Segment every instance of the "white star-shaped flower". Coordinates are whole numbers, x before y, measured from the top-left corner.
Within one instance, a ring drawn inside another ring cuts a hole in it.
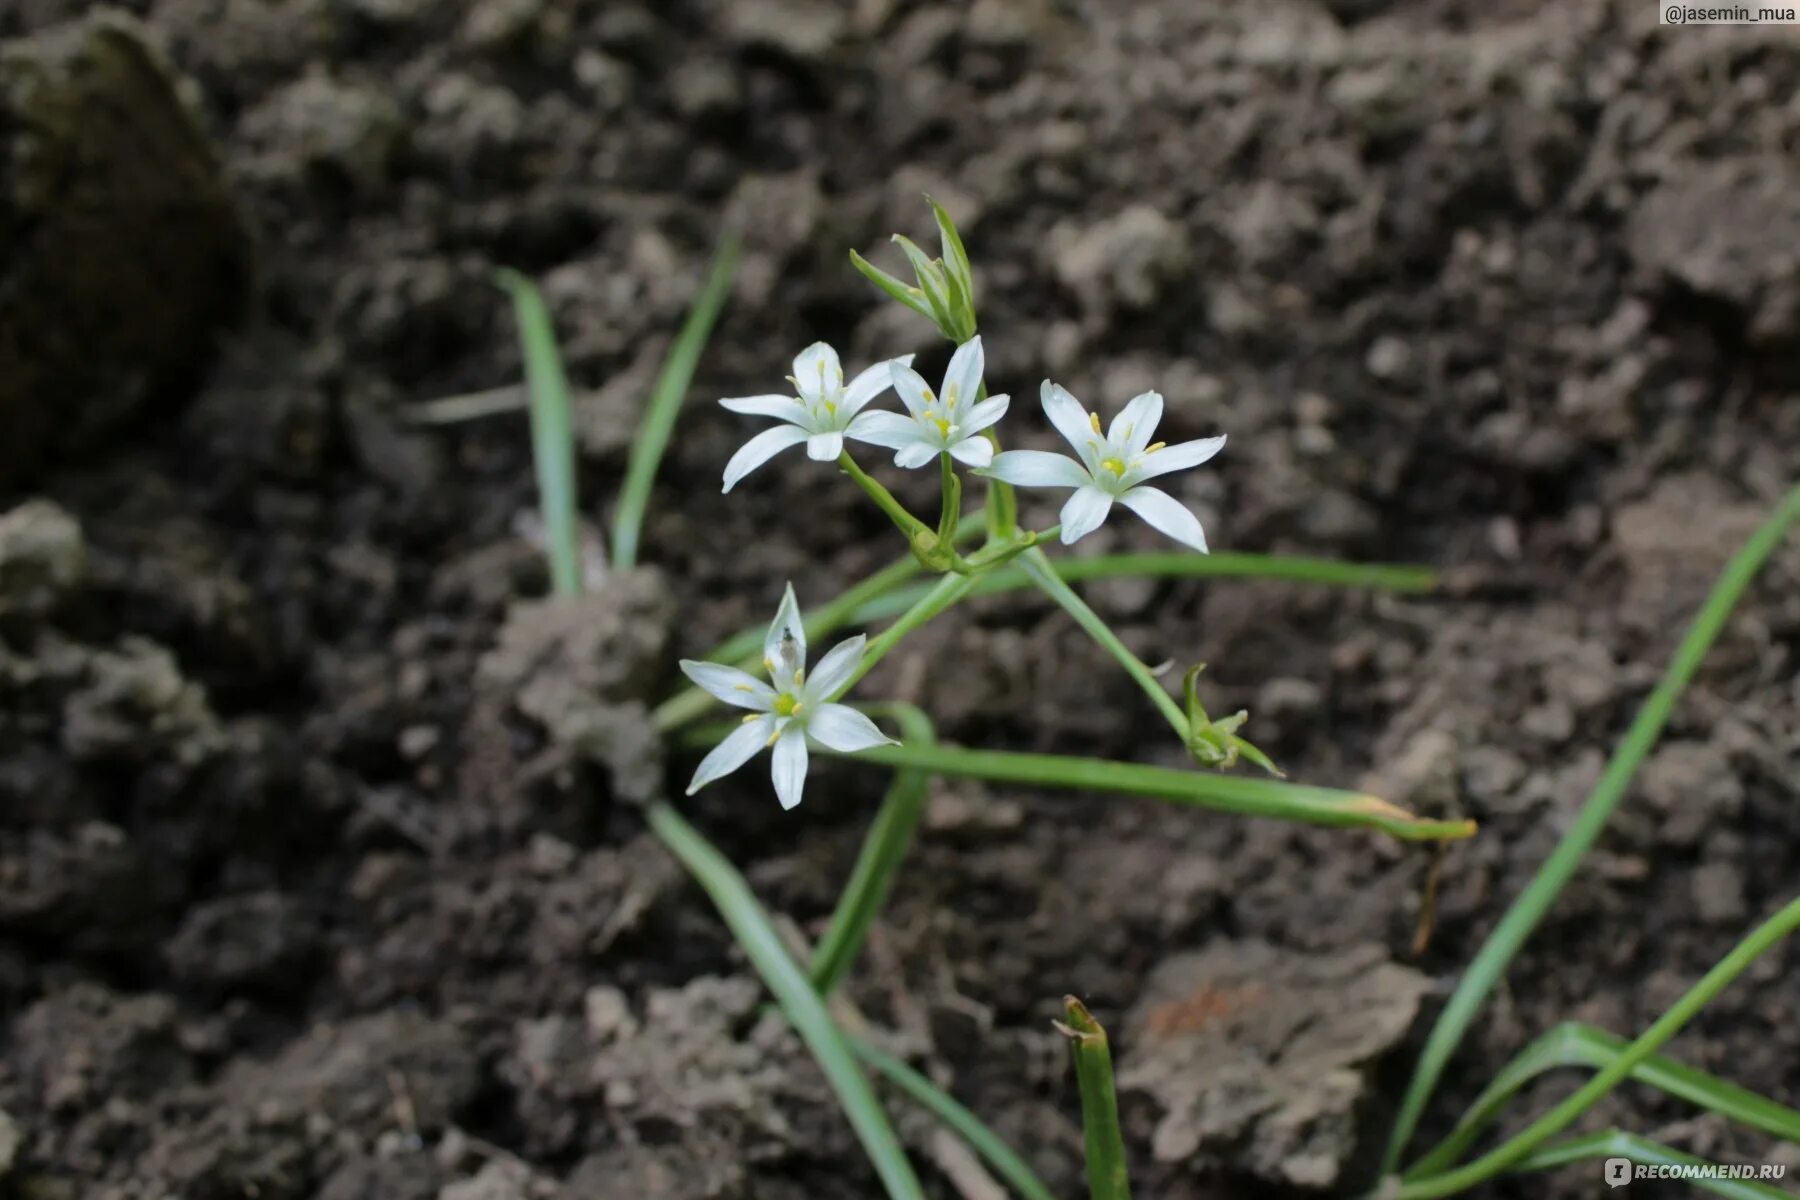
[[[809,459],[832,462],[841,453],[845,436],[858,437],[858,430],[872,415],[860,411],[891,384],[893,368],[904,368],[913,360],[911,355],[874,364],[846,384],[839,357],[832,347],[819,341],[801,352],[793,361],[795,396],[772,394],[722,399],[720,403],[730,411],[777,418],[782,423],[755,436],[735,453],[725,467],[722,491],[727,492],[750,472],[784,449],[805,441]]]
[[[697,685],[728,705],[751,710],[742,725],[705,756],[687,788],[687,795],[737,770],[766,746],[773,747],[771,770],[776,793],[784,810],[800,804],[808,765],[808,741],[838,752],[852,752],[897,742],[883,734],[867,716],[845,705],[830,702],[830,697],[849,679],[862,658],[866,637],[859,635],[838,644],[823,657],[812,675],[805,673],[807,641],[791,582],[765,639],[764,661],[773,685],[728,665],[682,659],[679,667]]]
[[[1060,454],[1028,450],[998,453],[983,474],[1017,486],[1075,488],[1061,511],[1061,542],[1070,544],[1101,526],[1116,499],[1157,530],[1202,553],[1208,549],[1199,519],[1166,492],[1143,484],[1148,479],[1204,463],[1216,455],[1226,443],[1224,435],[1171,445],[1149,443],[1163,412],[1163,397],[1148,391],[1131,400],[1102,435],[1098,414],[1089,414],[1069,392],[1047,380],[1042,384],[1042,405],[1051,422],[1076,451],[1079,462]]]
[[[895,464],[903,468],[921,467],[946,452],[971,467],[985,467],[994,459],[992,444],[979,433],[1004,417],[1009,398],[1002,394],[977,403],[984,370],[984,356],[979,336],[961,345],[953,355],[944,375],[941,394],[934,394],[924,378],[899,359],[892,368],[892,383],[909,413],[878,412],[867,414],[848,434],[857,440],[895,449]]]

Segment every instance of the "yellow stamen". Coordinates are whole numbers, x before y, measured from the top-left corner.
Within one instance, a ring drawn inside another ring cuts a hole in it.
[[[741,718],[741,724],[750,724],[760,719],[765,714],[753,712]]]
[[[1102,460],[1101,465],[1103,468],[1110,471],[1116,475],[1121,476],[1125,473],[1126,468],[1124,463],[1119,459],[1110,457]]]
[[[1166,447],[1167,443],[1159,441],[1149,446],[1145,451],[1146,454],[1153,453]]]
[[[776,699],[773,706],[773,711],[777,716],[786,717],[793,716],[801,710],[802,704],[792,693],[782,693]]]
[[[805,668],[800,668],[795,671],[794,679],[795,684],[798,685],[804,682],[805,672]]]
[[[1089,413],[1090,424],[1093,431],[1097,434],[1101,433],[1101,426],[1099,417],[1097,413]]]
[[[775,663],[772,657],[765,655],[763,659],[763,664],[766,670],[772,674],[775,668]]]
[[[950,422],[941,418],[934,418],[934,423],[940,431],[940,435],[946,439],[950,436],[951,426]]]
[[[771,735],[765,744],[765,748],[774,745],[783,732],[783,728],[777,728]]]
[[[740,683],[733,686],[735,690],[745,692],[753,692],[757,689],[753,685],[746,683]]]

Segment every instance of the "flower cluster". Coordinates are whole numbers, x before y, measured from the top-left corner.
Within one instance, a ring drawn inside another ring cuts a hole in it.
[[[942,453],[986,476],[1021,487],[1074,489],[1060,514],[1060,541],[1070,545],[1102,525],[1116,500],[1161,533],[1203,554],[1208,548],[1199,518],[1167,493],[1145,481],[1202,464],[1218,454],[1227,440],[1223,435],[1170,445],[1150,442],[1163,414],[1164,398],[1152,390],[1132,399],[1103,432],[1099,415],[1087,411],[1066,389],[1046,379],[1041,386],[1041,403],[1049,422],[1073,448],[1076,457],[1030,450],[996,452],[986,432],[1006,415],[1010,398],[1002,394],[983,399],[984,353],[978,335],[957,348],[936,394],[911,365],[911,354],[874,365],[846,385],[836,351],[818,342],[795,358],[795,396],[763,395],[721,400],[730,411],[776,418],[781,423],[749,440],[727,463],[723,480],[725,492],[781,450],[805,442],[809,458],[828,462],[843,453],[845,438],[894,450],[894,465],[910,470],[932,464]],[[862,411],[891,386],[907,411]]]
[[[1170,445],[1152,441],[1165,407],[1161,394],[1148,390],[1129,401],[1107,427],[1061,386],[1047,379],[1041,385],[1042,411],[1074,455],[1032,450],[1001,451],[994,428],[1009,411],[1008,395],[987,395],[983,342],[975,331],[974,280],[965,249],[948,214],[931,202],[942,240],[943,257],[934,260],[905,238],[895,237],[913,268],[916,285],[888,275],[852,252],[852,261],[877,287],[935,324],[956,347],[937,391],[913,368],[910,354],[877,362],[847,381],[837,351],[819,341],[793,359],[792,392],[724,398],[726,410],[776,421],[733,453],[723,472],[725,493],[781,451],[803,444],[810,460],[839,463],[906,534],[915,556],[929,570],[972,576],[1027,552],[1053,531],[1019,533],[1011,487],[1068,489],[1056,532],[1069,545],[1099,528],[1117,502],[1158,531],[1199,553],[1207,552],[1206,536],[1196,515],[1150,480],[1209,461],[1224,447],[1223,435]],[[891,741],[865,716],[835,700],[864,669],[865,638],[852,638],[827,653],[811,678],[805,674],[806,637],[791,584],[765,641],[766,683],[734,667],[683,659],[680,667],[698,687],[729,705],[750,710],[742,724],[707,755],[692,778],[689,793],[734,771],[768,746],[775,789],[785,809],[800,803],[811,744],[838,752],[865,750]],[[896,467],[911,470],[934,464],[942,471],[943,505],[935,532],[858,466],[845,448],[848,441],[890,449]],[[1212,723],[1199,707],[1189,678],[1191,716],[1183,735],[1197,758],[1226,765],[1255,750],[1234,735],[1243,715]],[[989,544],[966,559],[956,550],[962,486],[958,465],[989,480]],[[871,407],[890,387],[900,401],[900,411]]]

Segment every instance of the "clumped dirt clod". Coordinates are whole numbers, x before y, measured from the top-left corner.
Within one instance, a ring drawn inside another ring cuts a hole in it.
[[[82,346],[82,363],[131,397],[143,363],[109,338],[157,331],[158,364],[196,365],[243,254],[230,204],[258,234],[259,293],[218,366],[143,408],[133,444],[86,441],[28,494],[0,479],[0,1105],[19,1131],[8,1186],[35,1197],[243,1196],[418,1200],[623,1194],[704,1200],[862,1200],[880,1188],[811,1064],[771,1018],[711,907],[643,832],[636,801],[685,782],[690,756],[651,739],[644,715],[677,682],[673,664],[764,616],[788,579],[814,604],[896,556],[891,528],[830,470],[791,452],[722,498],[718,472],[749,429],[709,399],[774,389],[794,351],[823,337],[853,365],[912,350],[941,365],[946,349],[844,264],[850,245],[887,264],[887,233],[927,234],[923,191],[950,206],[971,248],[992,378],[1026,398],[1047,374],[1103,409],[1155,386],[1171,439],[1228,433],[1226,453],[1175,485],[1219,548],[1430,562],[1495,583],[1466,595],[1400,598],[1254,582],[1114,582],[1089,594],[1147,661],[1206,662],[1219,711],[1250,707],[1270,753],[1296,777],[1458,810],[1483,828],[1443,860],[1432,939],[1413,955],[1427,857],[1373,838],[1180,812],[1141,801],[944,783],[850,993],[903,1052],[1012,1141],[1061,1196],[1082,1189],[1076,1099],[1051,1022],[1060,994],[1080,993],[1138,1068],[1157,1039],[1212,1054],[1206,1031],[1155,1033],[1153,994],[1185,963],[1180,1000],[1261,985],[1285,1022],[1337,1029],[1334,988],[1392,979],[1376,1043],[1323,1049],[1335,1086],[1297,1100],[1281,1069],[1309,1035],[1268,1033],[1243,1120],[1165,1079],[1126,1092],[1132,1156],[1156,1200],[1211,1200],[1356,1173],[1349,1131],[1391,1074],[1367,1064],[1417,1049],[1420,979],[1441,990],[1562,832],[1732,545],[1790,482],[1800,457],[1790,165],[1800,58],[1781,30],[1659,28],[1651,5],[1358,0],[1247,5],[636,0],[133,0],[219,162],[199,174],[219,220],[154,242],[108,224],[87,247],[119,266],[173,245],[194,251]],[[1789,544],[1745,600],[1610,829],[1452,1065],[1428,1138],[1531,1036],[1568,1017],[1639,1030],[1792,887],[1800,843],[1800,550]],[[523,415],[425,427],[413,403],[517,385],[523,371],[496,266],[540,277],[582,408],[584,517],[603,526],[643,397],[715,247],[722,213],[745,229],[743,265],[655,492],[639,572],[576,604],[556,604],[522,518],[536,503]],[[1183,765],[1181,749],[1146,732],[1144,700],[1060,614],[1024,594],[981,599],[910,638],[863,686],[926,706],[947,740]],[[789,815],[748,770],[684,803],[774,910],[817,933],[886,783],[877,770],[830,762]],[[1793,947],[1725,992],[1672,1053],[1791,1103]],[[1765,1142],[1632,1089],[1594,1115],[1727,1161],[1761,1161]],[[79,3],[0,4],[0,34],[23,46],[79,44]],[[933,1200],[967,1196],[980,1178],[913,1116],[899,1123]],[[101,314],[0,223],[5,282]],[[1501,1183],[1486,1195],[1575,1200],[1591,1175]],[[32,383],[30,403],[73,414],[75,374]],[[1148,532],[1118,522],[1077,552],[1151,548]],[[1056,437],[1022,404],[1007,444],[1053,449]],[[934,482],[877,464],[906,501],[929,510]]]

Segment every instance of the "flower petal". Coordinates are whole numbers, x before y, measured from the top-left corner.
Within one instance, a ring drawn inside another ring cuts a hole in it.
[[[842,451],[844,438],[844,434],[840,432],[829,432],[811,435],[807,441],[807,455],[811,460],[825,462],[834,461]]]
[[[973,468],[984,468],[990,465],[995,455],[992,444],[987,438],[978,434],[957,442],[948,448],[953,458]]]
[[[814,342],[793,359],[794,381],[802,396],[810,401],[817,400],[821,395],[832,396],[843,386],[843,373],[838,355],[832,347],[822,342]]]
[[[1001,452],[983,474],[1000,481],[1024,487],[1059,487],[1078,488],[1092,483],[1089,473],[1077,462],[1064,455],[1041,451],[1019,450]]]
[[[910,367],[895,360],[889,363],[892,386],[907,410],[916,417],[922,414],[929,402],[929,386],[925,379]]]
[[[1163,448],[1146,454],[1132,472],[1133,480],[1149,479],[1174,471],[1200,465],[1218,454],[1225,444],[1227,436],[1221,436],[1185,442]]]
[[[974,406],[958,424],[964,434],[976,433],[997,423],[1005,414],[1009,405],[1009,396],[1002,394],[988,399]]]
[[[782,601],[765,637],[764,660],[775,665],[770,668],[773,682],[777,690],[786,691],[788,687],[786,682],[794,671],[804,667],[806,660],[807,644],[802,618],[791,581],[786,587]],[[783,646],[791,642],[792,662],[783,657]]]
[[[855,752],[881,745],[898,743],[881,732],[870,718],[849,706],[834,703],[824,705],[813,714],[805,726],[806,735],[829,749],[845,753]]]
[[[875,364],[858,374],[846,387],[844,398],[840,405],[840,411],[853,415],[857,413],[873,399],[892,385],[892,365],[896,363],[909,368],[915,356],[910,354]]]
[[[1113,497],[1093,484],[1085,484],[1073,493],[1060,512],[1061,540],[1065,545],[1071,544],[1100,526],[1110,511]]]
[[[722,491],[728,493],[736,483],[780,451],[806,440],[809,435],[805,429],[789,424],[783,424],[764,431],[749,440],[734,454],[725,467]]]
[[[834,693],[849,679],[862,658],[867,636],[857,635],[836,645],[822,657],[816,669],[805,678],[803,701],[808,706],[829,701]]]
[[[955,413],[965,413],[977,402],[984,369],[984,353],[980,336],[976,336],[958,347],[947,366],[941,394],[950,413],[950,419],[955,420]]]
[[[909,416],[887,411],[875,411],[857,414],[846,430],[846,436],[865,443],[896,449],[918,442],[923,435],[917,423]]]
[[[720,404],[728,410],[742,414],[772,417],[794,424],[805,424],[808,413],[805,406],[791,396],[768,394],[753,396],[720,399]]]
[[[1150,444],[1154,432],[1162,417],[1164,405],[1163,397],[1155,391],[1148,391],[1132,399],[1114,419],[1108,429],[1107,439],[1113,446],[1124,450],[1127,456],[1139,454]]]
[[[721,701],[732,706],[763,712],[771,711],[776,693],[769,685],[734,667],[715,663],[683,659],[679,665],[684,674],[694,683]]]
[[[1045,379],[1041,388],[1041,400],[1045,413],[1053,425],[1076,452],[1077,456],[1091,473],[1098,469],[1095,445],[1099,438],[1086,411],[1067,390]]]
[[[1201,553],[1207,553],[1208,549],[1201,524],[1194,514],[1165,492],[1154,487],[1134,487],[1118,497],[1119,501],[1160,532]]]
[[[688,795],[692,795],[702,787],[739,769],[762,749],[775,727],[775,717],[764,715],[742,724],[722,741],[702,759],[686,790]]]
[[[936,459],[939,454],[943,452],[942,448],[929,439],[928,435],[921,432],[918,440],[899,449],[894,458],[895,465],[905,469],[916,469]]]
[[[805,736],[791,726],[776,740],[771,758],[771,773],[777,795],[783,810],[791,810],[801,802],[808,764],[808,753]]]

